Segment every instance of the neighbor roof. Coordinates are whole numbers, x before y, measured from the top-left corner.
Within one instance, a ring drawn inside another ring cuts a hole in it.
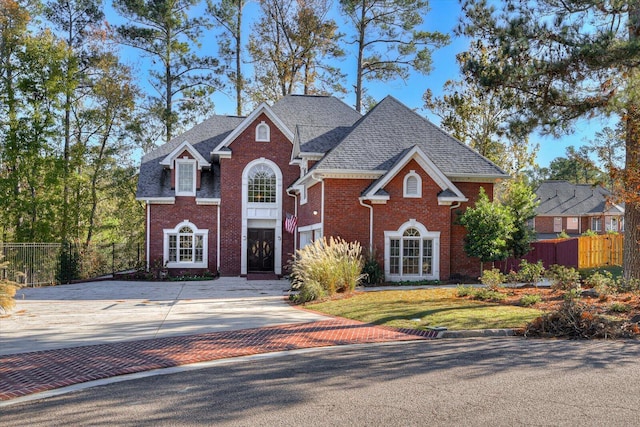
[[[543,181],[535,192],[540,203],[536,210],[538,215],[554,215],[558,216],[577,215],[575,216],[606,213],[620,214],[624,212],[623,206],[610,203],[611,192],[599,185],[581,184],[573,184],[567,181],[561,180],[556,181]]]
[[[416,146],[446,175],[452,177],[460,176],[507,177],[508,175],[493,163],[451,136],[392,97],[388,96],[359,120],[341,142],[321,160],[315,166],[315,171],[349,169],[347,170],[388,171],[411,147]]]

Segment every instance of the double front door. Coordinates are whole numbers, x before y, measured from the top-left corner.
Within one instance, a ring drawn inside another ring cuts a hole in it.
[[[247,262],[248,272],[274,272],[274,253],[275,229],[265,229],[251,228],[248,229]]]

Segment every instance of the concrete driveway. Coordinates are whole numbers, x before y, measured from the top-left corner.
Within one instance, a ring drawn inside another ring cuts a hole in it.
[[[17,304],[10,314],[0,316],[0,355],[121,341],[127,341],[251,328],[322,320],[326,317],[296,309],[286,303],[284,297],[289,286],[287,280],[248,281],[243,278],[222,278],[212,281],[186,282],[135,282],[107,281],[37,288],[20,289],[16,295]]]

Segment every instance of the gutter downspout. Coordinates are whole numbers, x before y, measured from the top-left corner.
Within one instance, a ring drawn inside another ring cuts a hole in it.
[[[360,204],[370,210],[369,221],[369,253],[371,254],[373,250],[373,206],[368,204],[364,204],[364,198],[361,197],[358,199]]]
[[[320,217],[321,223],[321,234],[324,239],[325,236],[324,224],[325,206],[325,183],[322,177],[317,177],[316,173],[312,173],[311,178],[316,181],[321,183],[321,219]]]
[[[220,216],[220,204],[218,204],[217,207],[217,228],[216,233],[217,237],[216,248],[216,258],[217,272],[219,275],[220,271],[220,264],[221,256],[220,252],[221,244],[221,238],[220,225],[221,221]]]
[[[150,253],[149,255],[150,247],[150,204],[147,200],[146,207],[146,211],[147,209],[146,216],[146,255],[146,267],[147,272],[149,271],[150,267]]]
[[[294,198],[294,216],[298,217],[298,198],[296,194],[291,194],[289,189],[287,189],[286,192],[289,196]],[[293,233],[294,243],[293,253],[296,254],[297,250],[297,237],[298,239],[297,232],[297,225],[296,228]]]

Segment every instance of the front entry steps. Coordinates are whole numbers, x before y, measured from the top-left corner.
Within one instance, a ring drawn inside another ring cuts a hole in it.
[[[250,273],[247,273],[246,278],[248,280],[277,280],[280,278],[275,273],[271,272],[254,272]]]

